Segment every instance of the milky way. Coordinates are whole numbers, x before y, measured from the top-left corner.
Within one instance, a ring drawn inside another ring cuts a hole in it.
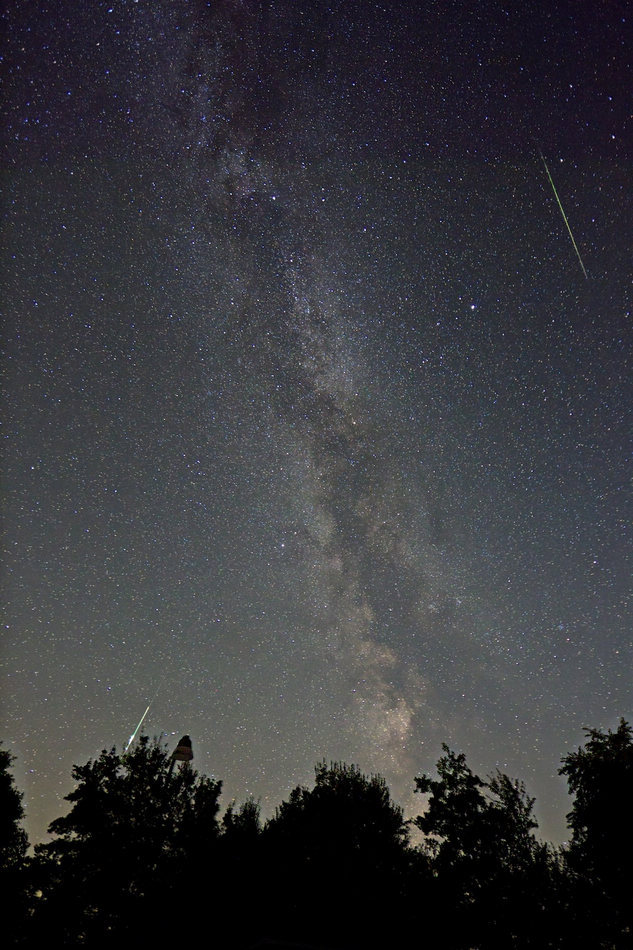
[[[414,776],[432,768],[446,740],[484,774],[498,767],[524,780],[536,799],[544,835],[564,836],[565,790],[556,773],[560,757],[581,740],[584,725],[606,727],[632,712],[631,567],[631,351],[628,166],[631,143],[625,90],[630,71],[625,21],[614,5],[598,37],[589,8],[553,19],[537,6],[513,14],[491,3],[476,10],[361,3],[112,3],[87,8],[39,2],[31,19],[16,5],[8,13],[7,193],[3,250],[8,335],[7,355],[5,743],[13,752],[34,838],[61,812],[73,764],[126,741],[149,701],[148,732],[192,736],[198,768],[225,781],[227,799],[255,795],[268,815],[297,782],[309,782],[316,760],[345,760],[384,774],[397,800],[412,808]],[[590,278],[580,271],[544,175],[538,147],[547,156]]]

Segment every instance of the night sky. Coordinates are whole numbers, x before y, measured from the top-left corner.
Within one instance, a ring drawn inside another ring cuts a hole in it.
[[[583,727],[615,727],[620,716],[633,719],[633,340],[632,299],[633,20],[628,2],[286,0],[11,0],[4,12],[2,301],[4,314],[4,602],[2,741],[14,753],[32,840],[40,840],[72,787],[71,768],[115,744],[121,750],[151,700],[144,730],[173,744],[185,731],[192,737],[197,768],[225,782],[224,804],[253,795],[268,815],[296,783],[310,783],[317,760],[343,760],[384,775],[396,800],[415,814],[414,776],[433,769],[444,740],[484,776],[499,768],[529,787],[545,839],[563,841],[568,800],[559,758],[583,741]]]

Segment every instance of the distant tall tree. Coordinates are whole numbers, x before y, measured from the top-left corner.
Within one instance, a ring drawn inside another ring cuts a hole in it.
[[[633,947],[633,729],[622,718],[615,732],[586,729],[587,740],[584,746],[563,758],[560,774],[567,776],[569,793],[574,795],[574,803],[567,819],[572,835],[567,855],[568,863],[576,878],[575,904],[580,916],[578,946],[620,948]]]
[[[260,807],[256,801],[249,799],[236,809],[235,803],[230,804],[222,819],[223,840],[233,849],[237,846],[239,851],[245,844],[250,844],[257,840],[261,832]]]
[[[464,754],[456,754],[443,744],[444,754],[437,763],[438,779],[424,775],[416,779],[416,791],[430,796],[426,812],[415,819],[415,823],[425,836],[425,848],[430,856],[435,876],[435,898],[446,919],[444,942],[449,947],[538,947],[545,923],[540,895],[547,887],[548,852],[534,837],[533,799],[527,796],[524,785],[500,773],[484,781],[468,767]]]
[[[21,865],[25,858],[28,846],[27,836],[20,824],[24,817],[24,811],[22,803],[22,795],[15,786],[13,776],[10,770],[14,758],[8,751],[0,748],[0,867],[2,871],[13,869]]]
[[[262,849],[262,830],[259,804],[250,798],[238,808],[233,802],[224,814],[221,822],[222,834],[219,843],[221,873],[213,896],[230,931],[232,947],[252,946],[263,935],[262,922],[268,911],[266,889],[270,876],[269,868],[264,864]]]
[[[70,813],[52,822],[48,830],[56,839],[36,849],[43,898],[36,922],[48,937],[66,946],[131,946],[140,939],[143,944],[159,924],[162,936],[169,932],[170,920],[161,915],[167,903],[178,904],[189,901],[186,922],[191,934],[193,905],[201,880],[208,874],[219,832],[217,817],[221,783],[200,776],[188,765],[172,773],[167,749],[143,736],[131,750],[123,754],[106,750],[95,760],[72,769],[77,786],[66,798],[72,805]],[[182,911],[172,907],[172,922],[182,925]]]
[[[397,936],[399,922],[395,915],[400,891],[409,859],[407,844],[408,834],[401,809],[392,802],[385,780],[378,775],[366,776],[354,765],[319,763],[314,788],[296,787],[265,827],[264,839],[277,905],[277,927],[288,936],[326,945],[371,946]]]
[[[5,909],[3,917],[2,932],[3,941],[10,945],[16,942],[24,926],[26,911],[26,869],[25,864],[28,845],[27,836],[21,825],[24,814],[22,795],[15,786],[13,776],[10,769],[14,759],[8,751],[0,748],[0,891]]]

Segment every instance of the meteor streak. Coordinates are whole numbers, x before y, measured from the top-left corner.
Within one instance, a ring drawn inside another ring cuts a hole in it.
[[[139,722],[124,748],[124,752],[127,751],[136,737],[153,703],[156,699],[168,674],[166,670],[156,690],[152,696]]]
[[[130,737],[124,749],[124,752],[128,750],[135,738],[151,706],[151,701],[147,707],[140,720],[136,728]]]
[[[545,159],[541,150],[539,148],[539,153],[555,196],[564,221],[584,275],[587,280],[589,278],[583,262],[564,210],[555,185]]]

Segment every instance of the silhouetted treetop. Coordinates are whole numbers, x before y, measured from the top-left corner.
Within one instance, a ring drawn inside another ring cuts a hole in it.
[[[0,869],[7,869],[18,865],[25,857],[28,845],[27,836],[20,824],[24,816],[24,811],[22,803],[22,794],[15,786],[13,776],[10,770],[14,758],[8,751],[0,748]]]
[[[585,729],[587,740],[584,746],[563,757],[560,773],[567,777],[570,794],[574,795],[574,802],[567,818],[572,835],[567,857],[569,866],[577,877],[576,905],[586,909],[585,930],[596,928],[594,937],[608,933],[611,947],[630,947],[633,930],[633,730],[626,720],[621,719],[617,730]]]
[[[365,775],[356,765],[320,762],[315,768],[315,784],[313,790],[299,786],[292,791],[288,801],[281,804],[267,826],[268,831],[278,834],[293,835],[298,832],[305,838],[312,838],[323,847],[328,840],[336,840],[342,846],[357,848],[366,847],[372,842],[372,847],[380,843],[400,846],[407,842],[408,834],[402,809],[391,801],[389,790],[384,779],[378,775]]]
[[[259,804],[251,799],[238,807],[234,801],[219,819],[221,783],[196,773],[182,748],[180,757],[144,735],[123,754],[112,748],[73,769],[74,786],[67,797],[70,811],[50,824],[51,842],[36,846],[34,858],[27,857],[21,797],[9,771],[11,756],[0,749],[0,821],[1,891],[12,907],[2,933],[9,945],[126,950],[186,941],[204,946],[229,934],[227,945],[242,950],[258,946],[320,946],[338,950],[383,950],[387,946],[441,946],[447,950],[630,950],[633,917],[633,730],[623,719],[615,731],[586,730],[586,744],[563,758],[560,773],[566,776],[573,802],[568,818],[572,841],[556,851],[535,839],[534,802],[522,783],[498,771],[484,779],[470,769],[465,756],[443,745],[436,772],[415,778],[416,791],[427,797],[424,811],[407,823],[383,778],[342,762],[317,763],[313,787],[297,786],[262,827]],[[415,848],[408,839],[411,823],[425,835]]]
[[[584,747],[563,757],[559,773],[567,777],[570,794],[575,796],[572,808],[567,817],[574,847],[581,847],[597,861],[601,861],[601,851],[607,847],[610,852],[608,863],[612,867],[614,856],[611,852],[614,845],[625,845],[633,831],[633,820],[622,821],[626,815],[633,815],[633,729],[622,717],[616,731],[585,730],[588,739]]]
[[[0,892],[4,909],[2,929],[4,943],[11,945],[21,938],[24,919],[27,915],[27,882],[25,873],[28,842],[26,833],[21,826],[24,813],[22,802],[22,795],[15,786],[13,776],[10,769],[14,759],[8,751],[0,748]]]
[[[221,783],[199,775],[188,763],[172,772],[171,755],[159,742],[142,735],[136,744],[125,753],[105,749],[99,757],[73,769],[76,786],[66,797],[72,806],[68,814],[52,822],[48,830],[56,839],[36,849],[41,877],[42,898],[39,914],[43,931],[54,922],[69,945],[84,943],[99,948],[108,939],[133,941],[141,930],[148,934],[150,910],[154,915],[160,902],[204,859],[208,860],[219,834],[218,815]]]

